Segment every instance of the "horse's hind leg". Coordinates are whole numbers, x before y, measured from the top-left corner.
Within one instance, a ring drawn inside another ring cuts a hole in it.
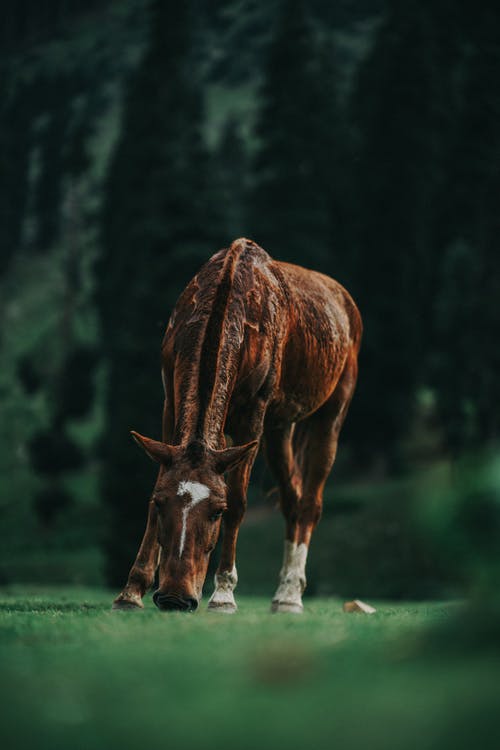
[[[324,486],[335,460],[339,434],[346,415],[355,387],[357,372],[357,363],[354,357],[347,362],[341,377],[331,397],[318,411],[297,425],[293,437],[293,447],[294,463],[300,477],[301,487],[300,497],[293,520],[293,534],[288,533],[288,520],[283,565],[280,574],[280,582],[273,600],[272,611],[289,612],[302,612],[302,596],[306,583],[305,568],[311,536],[321,516]]]
[[[273,429],[266,427],[265,437],[266,455],[269,466],[278,482],[281,509],[285,519],[286,526],[283,563],[280,574],[280,583],[272,604],[272,611],[280,611],[298,612],[302,611],[301,595],[305,585],[304,565],[297,558],[296,550],[297,546],[299,499],[301,492],[301,478],[294,459],[292,446],[293,424],[283,428]]]

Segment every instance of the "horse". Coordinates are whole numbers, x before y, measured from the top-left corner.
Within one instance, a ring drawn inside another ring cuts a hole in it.
[[[211,555],[223,526],[219,563],[215,576],[215,589],[207,604],[210,610],[232,614],[237,609],[234,592],[237,583],[236,556],[237,537],[246,508],[250,475],[260,444],[277,483],[280,505],[285,521],[284,555],[278,585],[270,607],[273,612],[303,612],[302,595],[306,586],[306,562],[311,536],[321,516],[324,486],[336,457],[338,438],[356,385],[362,328],[361,316],[351,296],[337,281],[318,272],[272,259],[266,251],[250,240],[242,237],[211,257],[183,291],[173,310],[161,346],[161,370],[164,394],[161,442],[132,431],[132,436],[149,457],[159,463],[159,471],[149,503],[145,534],[124,588],[113,602],[113,609],[137,609],[159,570],[159,585],[152,598],[159,610],[194,611],[199,605]]]

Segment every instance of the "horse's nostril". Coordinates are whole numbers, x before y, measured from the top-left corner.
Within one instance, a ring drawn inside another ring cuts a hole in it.
[[[198,601],[192,597],[184,597],[178,594],[164,594],[157,590],[153,595],[153,602],[161,611],[195,611],[198,606]]]

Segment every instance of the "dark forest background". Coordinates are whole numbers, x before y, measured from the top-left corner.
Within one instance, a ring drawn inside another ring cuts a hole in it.
[[[500,530],[498,493],[484,489],[498,468],[494,460],[500,429],[499,333],[500,311],[500,5],[492,0],[341,0],[337,2],[289,0],[192,0],[183,4],[156,0],[4,2],[0,47],[0,482],[2,525],[1,580],[108,582],[116,587],[123,581],[139,542],[155,472],[129,438],[130,429],[158,438],[162,397],[158,349],[171,310],[180,291],[207,257],[239,236],[251,237],[273,256],[324,271],[344,283],[359,304],[365,323],[359,385],[344,432],[311,562],[311,591],[409,597],[458,591],[469,573],[455,561],[471,555]],[[240,543],[249,591],[266,587],[279,566],[281,524],[269,474],[260,461],[254,471],[251,512]]]

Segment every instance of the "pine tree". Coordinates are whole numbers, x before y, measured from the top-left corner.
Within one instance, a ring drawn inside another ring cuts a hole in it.
[[[102,494],[111,516],[110,534],[105,542],[110,582],[117,583],[124,575],[138,544],[145,518],[146,500],[153,478],[153,471],[133,445],[128,431],[133,428],[159,438],[162,400],[159,360],[160,344],[170,311],[178,294],[200,265],[215,250],[216,216],[211,206],[207,180],[208,160],[202,138],[202,99],[192,56],[189,7],[187,3],[167,4],[157,0],[152,6],[148,48],[126,95],[121,133],[109,171],[102,221],[103,253],[97,268],[98,288],[97,298],[102,328],[103,355],[108,365],[108,384],[105,433],[102,442]]]
[[[436,197],[439,193],[443,178],[442,147],[446,132],[442,118],[440,81],[437,65],[439,46],[434,34],[430,3],[412,2],[403,6],[395,1],[377,36],[373,50],[362,66],[353,99],[353,114],[356,127],[355,151],[357,158],[355,203],[358,213],[356,251],[353,258],[355,282],[352,290],[360,306],[366,328],[361,356],[359,385],[351,416],[351,430],[355,432],[357,445],[367,456],[377,454],[397,466],[400,460],[399,446],[411,424],[417,386],[422,381],[431,335],[430,328],[434,274],[432,261]]]
[[[253,171],[253,183],[249,209],[249,224],[253,238],[273,255],[289,261],[303,262],[306,256],[310,264],[325,268],[331,266],[332,230],[332,209],[336,187],[342,180],[336,169],[339,146],[338,131],[339,121],[334,70],[331,51],[321,44],[313,31],[301,0],[285,0],[270,45],[261,93],[261,107],[256,128],[257,148]]]
[[[498,200],[500,193],[500,129],[500,43],[498,37],[500,14],[497,3],[487,2],[479,8],[465,1],[462,5],[462,39],[466,41],[461,68],[463,82],[461,111],[457,120],[456,135],[450,155],[446,188],[447,202],[447,231],[442,233],[439,293],[436,298],[435,312],[437,336],[433,372],[437,406],[447,447],[453,454],[498,438],[500,433],[500,419],[498,374],[500,367],[500,360],[494,343],[499,329],[500,269],[498,242],[500,223]]]
[[[6,65],[0,71],[0,79],[4,93],[0,106],[0,170],[2,177],[0,181],[0,275],[6,272],[12,258],[20,246],[27,200],[29,172],[29,159],[32,142],[32,119],[34,115],[32,104],[31,86],[16,79],[11,68]]]
[[[227,238],[234,238],[251,234],[245,222],[245,211],[247,202],[249,181],[249,160],[246,147],[236,120],[230,118],[223,129],[212,160],[211,183],[221,204],[224,208],[224,231]]]

